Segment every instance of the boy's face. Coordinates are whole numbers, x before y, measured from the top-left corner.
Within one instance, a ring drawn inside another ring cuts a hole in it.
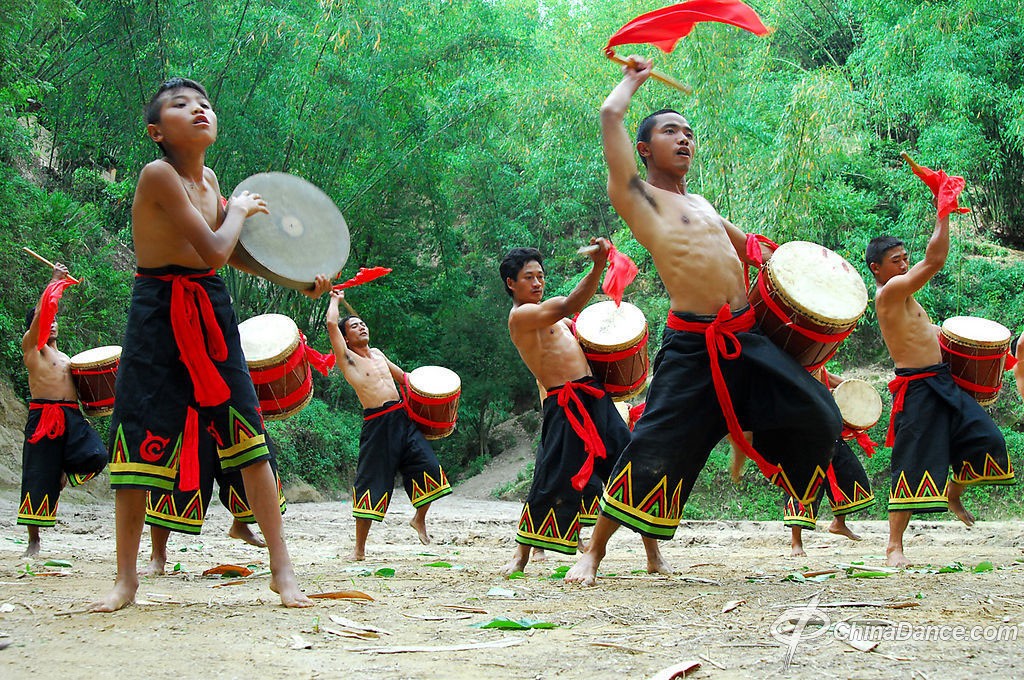
[[[684,175],[690,168],[696,149],[694,134],[686,119],[679,114],[670,112],[659,115],[651,132],[650,142],[637,142],[637,150],[640,155],[646,158],[648,166],[654,165],[671,169]]]
[[[543,267],[535,260],[531,260],[524,265],[515,279],[507,278],[506,283],[511,291],[513,299],[519,303],[539,303],[543,299],[545,280]]]
[[[870,267],[878,283],[884,284],[897,275],[905,275],[909,270],[909,256],[905,247],[900,245],[885,251],[880,263],[872,263]]]
[[[215,141],[217,134],[217,117],[208,99],[199,92],[190,88],[184,87],[165,92],[161,97],[159,122],[147,125],[147,131],[153,141],[165,145],[188,144],[194,142],[204,143],[207,147]]]

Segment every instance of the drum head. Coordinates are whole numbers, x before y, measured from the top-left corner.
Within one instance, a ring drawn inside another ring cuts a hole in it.
[[[611,300],[595,303],[582,310],[575,322],[576,332],[580,342],[588,347],[609,351],[616,351],[634,346],[643,337],[647,330],[647,324],[643,312],[635,306],[627,302],[623,302],[618,306]]]
[[[70,364],[72,368],[88,368],[110,363],[120,358],[122,350],[122,346],[103,346],[86,350],[71,357]]]
[[[781,245],[772,255],[766,265],[766,270],[775,290],[798,312],[816,321],[832,326],[847,326],[858,321],[866,309],[868,298],[866,286],[857,270],[838,254],[818,244],[801,241],[792,241]]]
[[[425,396],[442,397],[453,395],[461,390],[461,380],[455,372],[441,366],[422,366],[408,373],[409,386],[416,392]]]
[[[853,429],[864,430],[868,429],[876,424],[881,416],[883,405],[880,395],[869,383],[858,379],[848,379],[843,382],[832,391],[834,399],[839,407],[844,423]]]
[[[291,354],[297,346],[299,341],[298,327],[292,319],[284,315],[276,314],[265,314],[248,319],[238,324],[242,350],[247,363],[251,367],[259,367]]]
[[[235,252],[242,261],[262,277],[286,287],[303,290],[311,288],[318,273],[336,278],[346,263],[350,246],[349,232],[341,212],[327,195],[308,181],[286,173],[273,172],[251,175],[236,187],[235,195],[244,190],[260,194],[267,202],[271,214],[258,213],[246,219]]]
[[[981,347],[997,347],[1008,345],[1011,337],[1010,331],[1004,326],[996,322],[979,317],[965,316],[951,317],[942,323],[941,329],[943,334],[968,346]]]

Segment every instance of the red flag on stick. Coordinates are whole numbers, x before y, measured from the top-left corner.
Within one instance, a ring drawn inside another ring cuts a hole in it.
[[[753,9],[739,0],[692,0],[653,11],[637,17],[620,28],[609,40],[605,50],[609,56],[614,54],[614,45],[649,43],[668,53],[674,49],[679,40],[689,34],[696,23],[711,21],[729,24],[762,36],[770,32]]]
[[[629,257],[612,246],[608,254],[608,261],[609,265],[602,284],[602,290],[614,300],[618,307],[621,303],[625,288],[633,282],[638,272],[638,267]]]
[[[52,323],[56,316],[59,302],[66,288],[78,282],[69,278],[52,281],[48,284],[40,299],[39,310],[37,351],[42,349],[47,343],[50,335]]]
[[[936,200],[938,217],[942,218],[948,216],[951,212],[964,213],[969,213],[971,209],[958,206],[958,197],[965,187],[965,179],[960,176],[947,176],[943,170],[934,171],[917,163],[905,152],[900,155],[909,163],[914,174],[921,178],[931,190]]]
[[[364,284],[389,274],[392,270],[391,268],[379,267],[366,268],[362,267],[355,276],[344,282],[332,286],[333,290],[340,290]]]

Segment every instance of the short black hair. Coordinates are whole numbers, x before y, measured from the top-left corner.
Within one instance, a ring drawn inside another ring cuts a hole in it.
[[[674,109],[664,108],[649,115],[641,121],[639,128],[638,126],[636,141],[639,142],[649,143],[653,129],[656,124],[658,116],[669,113],[673,113],[682,116],[682,114]],[[641,161],[647,166],[647,159],[641,155]]]
[[[543,258],[539,250],[535,248],[528,248],[518,247],[510,250],[500,263],[499,270],[503,287],[509,296],[512,297],[512,291],[506,283],[506,279],[510,278],[516,281],[519,273],[528,262],[536,261],[544,271]]]
[[[206,89],[197,81],[181,77],[172,77],[161,84],[148,103],[145,108],[145,120],[147,125],[159,123],[163,97],[168,93],[181,89],[191,89],[199,93],[205,98],[209,98]],[[166,152],[162,144],[158,142],[161,151]]]
[[[904,246],[904,242],[895,236],[883,235],[871,239],[865,251],[865,260],[869,270],[872,263],[881,264],[886,252],[896,247]]]
[[[36,315],[37,309],[38,308],[34,307],[29,309],[26,313],[25,320],[25,332],[27,333],[30,329],[32,323]]]
[[[349,320],[353,318],[361,318],[356,315],[348,315],[340,320],[339,324],[339,328],[342,334],[343,338],[347,340],[346,326]]]

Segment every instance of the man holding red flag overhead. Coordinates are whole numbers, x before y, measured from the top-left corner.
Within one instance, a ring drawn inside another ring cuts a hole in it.
[[[80,413],[77,393],[71,377],[69,356],[57,349],[58,326],[56,320],[57,303],[64,288],[71,283],[66,267],[58,263],[54,267],[51,281],[42,295],[38,305],[26,315],[27,329],[22,340],[23,362],[27,369],[30,394],[29,414],[25,429],[21,497],[17,523],[28,527],[29,543],[23,557],[38,555],[40,548],[39,527],[54,527],[59,494],[66,483],[76,486],[96,476],[106,466],[106,448],[98,434]]]
[[[888,384],[894,398],[886,446],[892,446],[889,504],[889,537],[886,553],[888,566],[903,567],[912,565],[904,553],[903,536],[913,513],[941,512],[948,508],[969,527],[975,521],[960,500],[965,484],[1013,484],[1015,475],[1002,433],[978,402],[954,382],[948,363],[943,362],[937,330],[914,295],[944,266],[949,250],[949,213],[961,210],[956,199],[963,186],[963,178],[949,178],[915,164],[907,157],[915,171],[933,191],[938,209],[935,226],[922,260],[911,267],[903,241],[891,236],[880,236],[870,240],[864,256],[878,286],[875,299],[879,328],[895,366],[896,377]],[[952,465],[953,479],[947,479]]]
[[[586,249],[594,265],[568,296],[544,299],[545,277],[542,255],[536,248],[514,248],[503,258],[499,270],[505,288],[514,303],[508,319],[509,334],[522,359],[544,391],[542,434],[531,487],[518,525],[516,554],[501,572],[506,575],[523,571],[529,561],[531,546],[571,555],[577,552],[581,524],[594,524],[601,487],[623,447],[629,442],[630,433],[601,382],[594,378],[582,349],[573,332],[569,319],[580,312],[596,291],[612,247],[606,238],[592,239],[593,246]],[[644,537],[649,573],[672,573],[655,540]]]
[[[671,308],[643,413],[607,484],[589,550],[568,573],[565,580],[593,585],[610,536],[623,523],[644,536],[664,540],[674,536],[684,504],[713,446],[728,433],[769,479],[802,503],[815,501],[841,427],[840,413],[827,389],[759,331],[746,297],[745,265],[756,263],[746,246],[750,240],[762,258],[771,254],[720,215],[707,200],[688,191],[686,179],[696,148],[693,129],[676,110],[657,111],[641,123],[635,147],[647,169],[646,180],[640,179],[632,145],[623,121],[634,92],[651,76],[651,61],[635,55],[624,68],[624,76],[605,101],[600,112],[604,152],[609,171],[608,191],[611,202],[639,242],[648,249],[668,293]],[[742,430],[753,431],[752,445],[743,437]]]

